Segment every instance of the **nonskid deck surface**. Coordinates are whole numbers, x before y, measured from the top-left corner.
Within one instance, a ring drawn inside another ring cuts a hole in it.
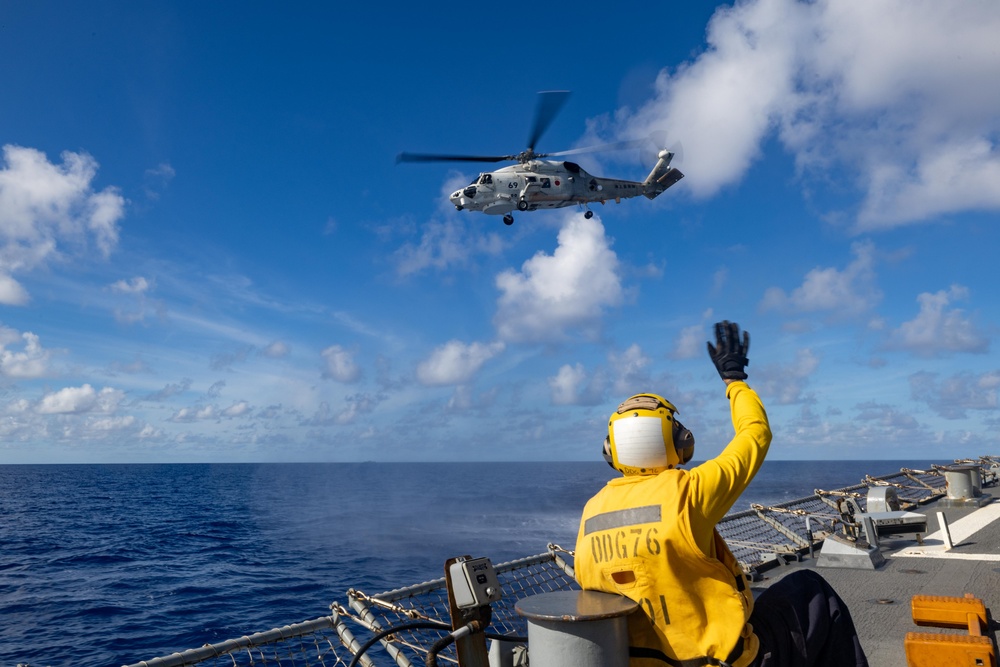
[[[832,567],[816,568],[818,558],[809,558],[766,572],[763,581],[752,584],[754,588],[766,587],[798,568],[815,568],[833,587],[847,604],[872,667],[907,667],[904,642],[907,632],[956,633],[961,631],[915,626],[911,616],[911,601],[914,595],[961,597],[968,592],[983,600],[990,616],[1000,615],[1000,521],[999,489],[986,487],[982,492],[995,500],[981,508],[943,507],[939,500],[915,510],[928,515],[929,533],[920,546],[915,539],[882,539],[879,547],[887,562],[875,570]],[[951,549],[945,549],[935,514],[942,511],[948,519],[948,530],[954,545]],[[998,625],[992,621],[986,634],[996,646]]]
[[[847,602],[872,667],[906,667],[904,640],[907,632],[954,632],[914,626],[909,602],[914,595],[962,596],[972,592],[1000,615],[1000,519],[1000,502],[964,506],[944,500],[946,479],[940,467],[927,471],[904,470],[833,491],[817,490],[815,495],[769,507],[753,506],[751,510],[729,514],[718,528],[753,579],[752,588],[759,592],[799,568],[816,568]],[[344,603],[333,602],[330,615],[141,662],[129,667],[179,667],[183,665],[315,665],[348,667],[364,644],[382,630],[433,620],[449,623],[447,592],[443,578],[376,594],[350,589]],[[824,537],[844,531],[844,522],[851,520],[840,503],[852,497],[856,511],[868,512],[866,495],[870,489],[889,486],[895,489],[905,509],[927,515],[927,533],[919,542],[914,535],[881,537],[878,551],[887,561],[876,569],[845,567],[818,567]],[[493,605],[490,632],[526,636],[526,622],[513,611],[517,600],[540,593],[578,588],[573,576],[571,552],[551,544],[546,552],[495,566],[504,599]],[[367,667],[410,667],[423,664],[428,649],[443,633],[425,628],[402,629],[373,646],[356,662]],[[953,548],[946,549],[938,530],[937,512],[946,516]],[[983,479],[994,480],[1000,463],[985,456],[980,465],[993,471]],[[439,664],[457,664],[452,646],[438,655]],[[996,486],[986,486],[981,492],[995,500],[1000,494]],[[987,634],[996,642],[996,628],[992,624]]]

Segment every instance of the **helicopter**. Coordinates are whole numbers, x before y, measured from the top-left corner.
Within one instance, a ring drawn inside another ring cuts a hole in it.
[[[684,174],[670,164],[676,153],[666,149],[659,150],[656,163],[644,182],[597,177],[588,173],[577,163],[566,160],[547,160],[577,154],[621,149],[648,144],[648,140],[627,141],[549,153],[535,153],[535,145],[569,96],[569,91],[544,91],[539,93],[539,99],[526,150],[516,154],[497,156],[432,154],[402,152],[397,157],[397,162],[438,162],[453,161],[490,163],[512,161],[517,163],[493,171],[480,173],[470,184],[450,194],[449,201],[459,210],[479,211],[489,215],[502,215],[505,225],[513,225],[513,210],[522,212],[578,205],[585,209],[585,219],[594,217],[589,204],[612,200],[616,202],[641,195],[652,200],[683,178]]]

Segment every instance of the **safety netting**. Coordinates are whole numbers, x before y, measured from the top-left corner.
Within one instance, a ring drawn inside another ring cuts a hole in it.
[[[450,628],[450,612],[446,581],[444,577],[419,584],[371,595],[353,588],[347,592],[347,605],[331,604],[331,615],[134,664],[127,667],[183,667],[189,665],[303,667],[372,667],[395,664],[399,667],[422,665],[429,650]],[[850,509],[866,513],[869,490],[882,486],[891,487],[902,509],[919,510],[920,506],[946,494],[945,466],[935,466],[928,470],[903,469],[896,473],[866,478],[857,484],[832,491],[817,489],[811,496],[767,506],[753,504],[749,510],[728,514],[716,527],[751,578],[776,563],[798,557],[852,520]],[[550,543],[546,552],[494,566],[502,589],[502,600],[491,607],[490,633],[522,639],[527,635],[526,621],[514,610],[518,600],[545,592],[579,589],[573,575],[572,552]],[[988,457],[957,462],[981,467],[984,485],[996,483],[1000,474],[1000,459]],[[454,644],[437,653],[438,664],[458,664]]]

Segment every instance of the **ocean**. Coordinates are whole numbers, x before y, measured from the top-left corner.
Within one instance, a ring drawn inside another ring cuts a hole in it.
[[[115,667],[328,614],[331,601],[344,601],[349,588],[375,593],[443,576],[444,560],[458,555],[485,556],[497,563],[544,551],[549,541],[573,549],[582,504],[615,473],[603,463],[425,463],[0,465],[0,665]],[[835,489],[861,482],[865,474],[889,474],[905,467],[924,469],[931,461],[768,461],[732,511],[748,509],[751,501],[769,504],[811,495],[816,488]]]

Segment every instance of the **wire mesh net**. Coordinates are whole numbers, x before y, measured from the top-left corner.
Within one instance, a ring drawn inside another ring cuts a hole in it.
[[[450,627],[450,611],[445,578],[435,580],[370,596],[353,589],[346,594],[353,613],[335,602],[329,616],[137,663],[127,667],[180,667],[196,664],[223,667],[261,666],[278,667],[350,667],[353,662],[366,667],[395,663],[399,667],[411,667],[422,664],[429,649],[445,630],[400,630],[380,640],[381,645],[359,656],[360,649],[382,631],[419,620],[439,622]],[[817,490],[814,495],[765,507],[756,505],[750,510],[729,514],[716,526],[743,567],[751,574],[784,555],[800,553],[836,530],[844,515],[837,502],[850,497],[861,511],[867,511],[867,490],[879,486],[892,486],[903,509],[911,509],[944,495],[947,487],[942,465],[926,471],[907,470],[878,477],[867,477],[861,483],[832,491]],[[532,595],[553,591],[578,589],[571,564],[563,558],[573,553],[551,544],[547,552],[495,566],[503,592],[502,600],[492,606],[491,633],[524,638],[527,633],[526,622],[515,610],[516,601]],[[1000,461],[989,456],[978,460],[955,463],[977,463],[982,469],[985,483],[996,483],[1000,474]],[[437,654],[440,663],[458,664],[453,646]]]
[[[861,483],[830,491],[817,489],[814,495],[765,507],[756,505],[750,510],[730,514],[717,524],[717,529],[726,541],[734,555],[749,573],[781,557],[800,553],[837,530],[848,510],[840,505],[844,499],[852,499],[862,512],[867,511],[868,492],[873,487],[888,486],[895,490],[902,509],[911,509],[945,494],[946,480],[940,469],[921,471],[904,469],[896,473],[875,477],[867,477]]]
[[[344,623],[338,616],[334,615],[283,627],[189,650],[137,663],[128,667],[180,667],[191,665],[226,667],[257,666],[280,667],[335,667],[339,665],[347,666],[352,659],[352,654],[345,646],[337,628]]]
[[[573,576],[571,566],[559,555],[563,550],[551,544],[548,552],[512,561],[495,566],[497,577],[502,589],[502,600],[492,605],[492,619],[489,629],[493,634],[524,638],[527,633],[526,621],[514,610],[517,601],[529,596],[550,591],[579,589]],[[398,626],[417,618],[438,620],[450,626],[450,611],[445,579],[441,578],[421,584],[369,596],[354,590],[349,592],[350,605],[357,613],[356,620],[372,631]],[[424,630],[404,631],[392,634],[392,638],[381,643],[399,667],[424,663],[424,657],[440,634]],[[437,654],[439,663],[458,663],[453,644]]]

